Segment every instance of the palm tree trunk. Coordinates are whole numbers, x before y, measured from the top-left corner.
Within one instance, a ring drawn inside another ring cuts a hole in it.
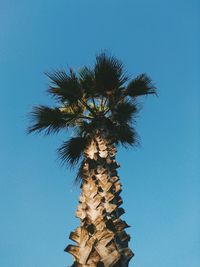
[[[82,191],[80,197],[79,204],[77,210],[76,215],[81,221],[80,227],[70,234],[70,239],[76,242],[78,245],[68,245],[64,251],[68,252],[73,255],[74,259],[73,267],[104,267],[127,267],[130,260],[134,254],[128,247],[130,236],[123,230],[128,227],[125,221],[121,220],[120,217],[124,212],[123,208],[119,207],[122,203],[122,200],[120,196],[121,186],[116,170],[119,166],[115,160],[116,149],[112,142],[108,141],[103,135],[104,134],[97,133],[85,151],[85,158],[84,165],[82,170],[84,178],[81,187]]]

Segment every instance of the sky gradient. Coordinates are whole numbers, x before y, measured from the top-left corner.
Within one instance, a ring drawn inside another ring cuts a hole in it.
[[[199,34],[200,22],[200,2],[195,0],[171,0],[167,1],[157,0],[103,0],[99,1],[85,0],[17,0],[0,0],[0,108],[1,120],[0,143],[0,267],[59,267],[70,266],[73,258],[62,250],[69,244],[68,234],[80,224],[74,216],[80,190],[72,184],[76,173],[61,167],[56,155],[56,149],[72,132],[49,137],[25,135],[28,124],[28,113],[33,105],[42,104],[53,105],[52,101],[45,92],[49,83],[43,72],[55,69],[72,67],[76,70],[85,64],[93,65],[95,54],[105,49],[123,61],[129,74],[134,76],[144,72],[150,75],[155,82],[160,96],[143,98],[143,108],[138,119],[137,130],[141,138],[141,146],[136,149],[118,149],[117,159],[121,166],[119,172],[123,186],[122,196],[126,213],[123,217],[131,227],[128,231],[132,238],[130,244],[136,255],[130,263],[130,267],[200,267],[200,184],[199,180],[200,172],[199,164],[200,156],[199,92],[200,42]]]

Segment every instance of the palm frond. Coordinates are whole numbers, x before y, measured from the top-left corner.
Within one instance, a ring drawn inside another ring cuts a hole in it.
[[[86,97],[94,97],[96,94],[95,89],[94,72],[92,70],[85,66],[79,72],[79,80],[84,92]]]
[[[73,103],[69,105],[67,104],[62,105],[59,109],[64,113],[69,114],[73,114],[79,116],[83,115],[84,111],[84,110],[83,106],[78,103]]]
[[[125,123],[123,124],[118,125],[113,128],[114,133],[114,137],[115,141],[117,144],[120,143],[125,147],[130,146],[135,146],[139,144],[139,138],[133,127],[129,126],[129,125]]]
[[[127,87],[126,93],[128,96],[135,97],[143,95],[154,94],[156,94],[156,88],[153,83],[150,77],[149,77],[145,74],[141,74],[131,81],[130,82]]]
[[[81,182],[84,178],[83,169],[85,162],[85,160],[82,160],[79,165],[77,174],[75,180],[75,184],[80,184]]]
[[[53,84],[53,86],[50,86],[47,92],[58,100],[62,102],[67,102],[70,104],[77,102],[82,96],[83,94],[80,83],[79,82],[73,70],[70,70],[69,76],[64,70],[60,70],[62,71],[56,71],[52,73],[47,73],[45,74],[49,77]]]
[[[37,132],[39,133],[43,131],[45,132],[45,134],[55,133],[67,126],[68,123],[73,119],[73,115],[71,114],[62,113],[59,108],[51,108],[46,106],[40,105],[41,106],[34,107],[32,112],[30,113],[32,122],[32,124],[28,129],[28,133]]]
[[[94,67],[95,79],[96,88],[97,92],[101,95],[107,95],[112,94],[112,92],[122,86],[127,80],[128,79],[124,72],[124,68],[122,62],[115,58],[116,57],[106,55],[105,53],[102,53],[96,56],[96,62]]]
[[[79,160],[83,154],[85,147],[86,149],[87,143],[87,139],[83,137],[74,137],[65,142],[63,144],[58,150],[58,155],[60,159],[63,164],[67,164],[72,167],[77,164]]]
[[[80,123],[81,114],[81,110],[77,109],[73,111],[63,107],[64,108],[52,108],[45,106],[39,105],[41,106],[34,107],[32,112],[30,113],[32,124],[28,129],[28,133],[37,132],[39,133],[43,131],[45,134],[56,133],[62,129],[71,126],[75,126],[78,122]]]
[[[115,110],[116,105],[117,105],[125,100],[127,96],[124,93],[124,87],[121,87],[117,89],[113,92],[114,93],[108,96],[108,101],[107,105],[111,112],[113,112],[114,108]]]
[[[137,112],[138,110],[136,104],[129,102],[120,102],[115,108],[112,113],[113,117],[112,115],[113,121],[114,121],[118,123],[125,123],[129,122],[132,118]]]

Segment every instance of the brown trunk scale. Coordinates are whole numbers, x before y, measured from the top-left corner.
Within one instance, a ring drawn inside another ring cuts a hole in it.
[[[124,212],[123,208],[119,207],[122,203],[122,200],[120,196],[121,186],[116,170],[119,166],[115,161],[116,150],[115,145],[98,133],[92,140],[85,151],[85,162],[82,170],[83,174],[83,181],[81,187],[82,191],[80,197],[76,215],[81,221],[80,227],[70,234],[70,239],[76,242],[76,245],[68,245],[64,251],[68,252],[73,255],[74,259],[73,267],[127,267],[130,260],[134,255],[132,251],[128,248],[128,244],[130,237],[124,229],[129,227],[120,217]]]

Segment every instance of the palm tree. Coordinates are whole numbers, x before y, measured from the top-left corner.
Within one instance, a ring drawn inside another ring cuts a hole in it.
[[[56,133],[64,129],[74,128],[74,136],[63,143],[58,150],[59,156],[63,163],[66,163],[72,166],[79,165],[76,181],[80,181],[81,187],[81,193],[76,215],[80,220],[80,225],[75,231],[70,233],[70,239],[76,242],[76,245],[68,245],[65,250],[73,255],[74,261],[72,266],[79,267],[89,267],[102,266],[109,267],[114,266],[116,267],[127,266],[134,253],[127,247],[130,237],[125,230],[128,226],[126,222],[119,218],[124,213],[124,209],[120,207],[123,201],[120,196],[121,186],[117,172],[118,165],[115,159],[116,151],[116,146],[121,144],[126,147],[134,145],[138,143],[138,138],[133,126],[138,112],[138,98],[142,96],[156,93],[156,89],[151,80],[146,74],[142,74],[131,80],[127,76],[122,63],[114,57],[101,52],[96,58],[95,63],[93,68],[83,67],[77,75],[71,68],[67,74],[64,70],[47,73],[51,83],[48,89],[48,93],[55,98],[57,105],[54,107],[50,107],[41,105],[33,108],[31,115],[32,120],[31,125],[28,129],[29,134],[33,132],[48,134]]]

